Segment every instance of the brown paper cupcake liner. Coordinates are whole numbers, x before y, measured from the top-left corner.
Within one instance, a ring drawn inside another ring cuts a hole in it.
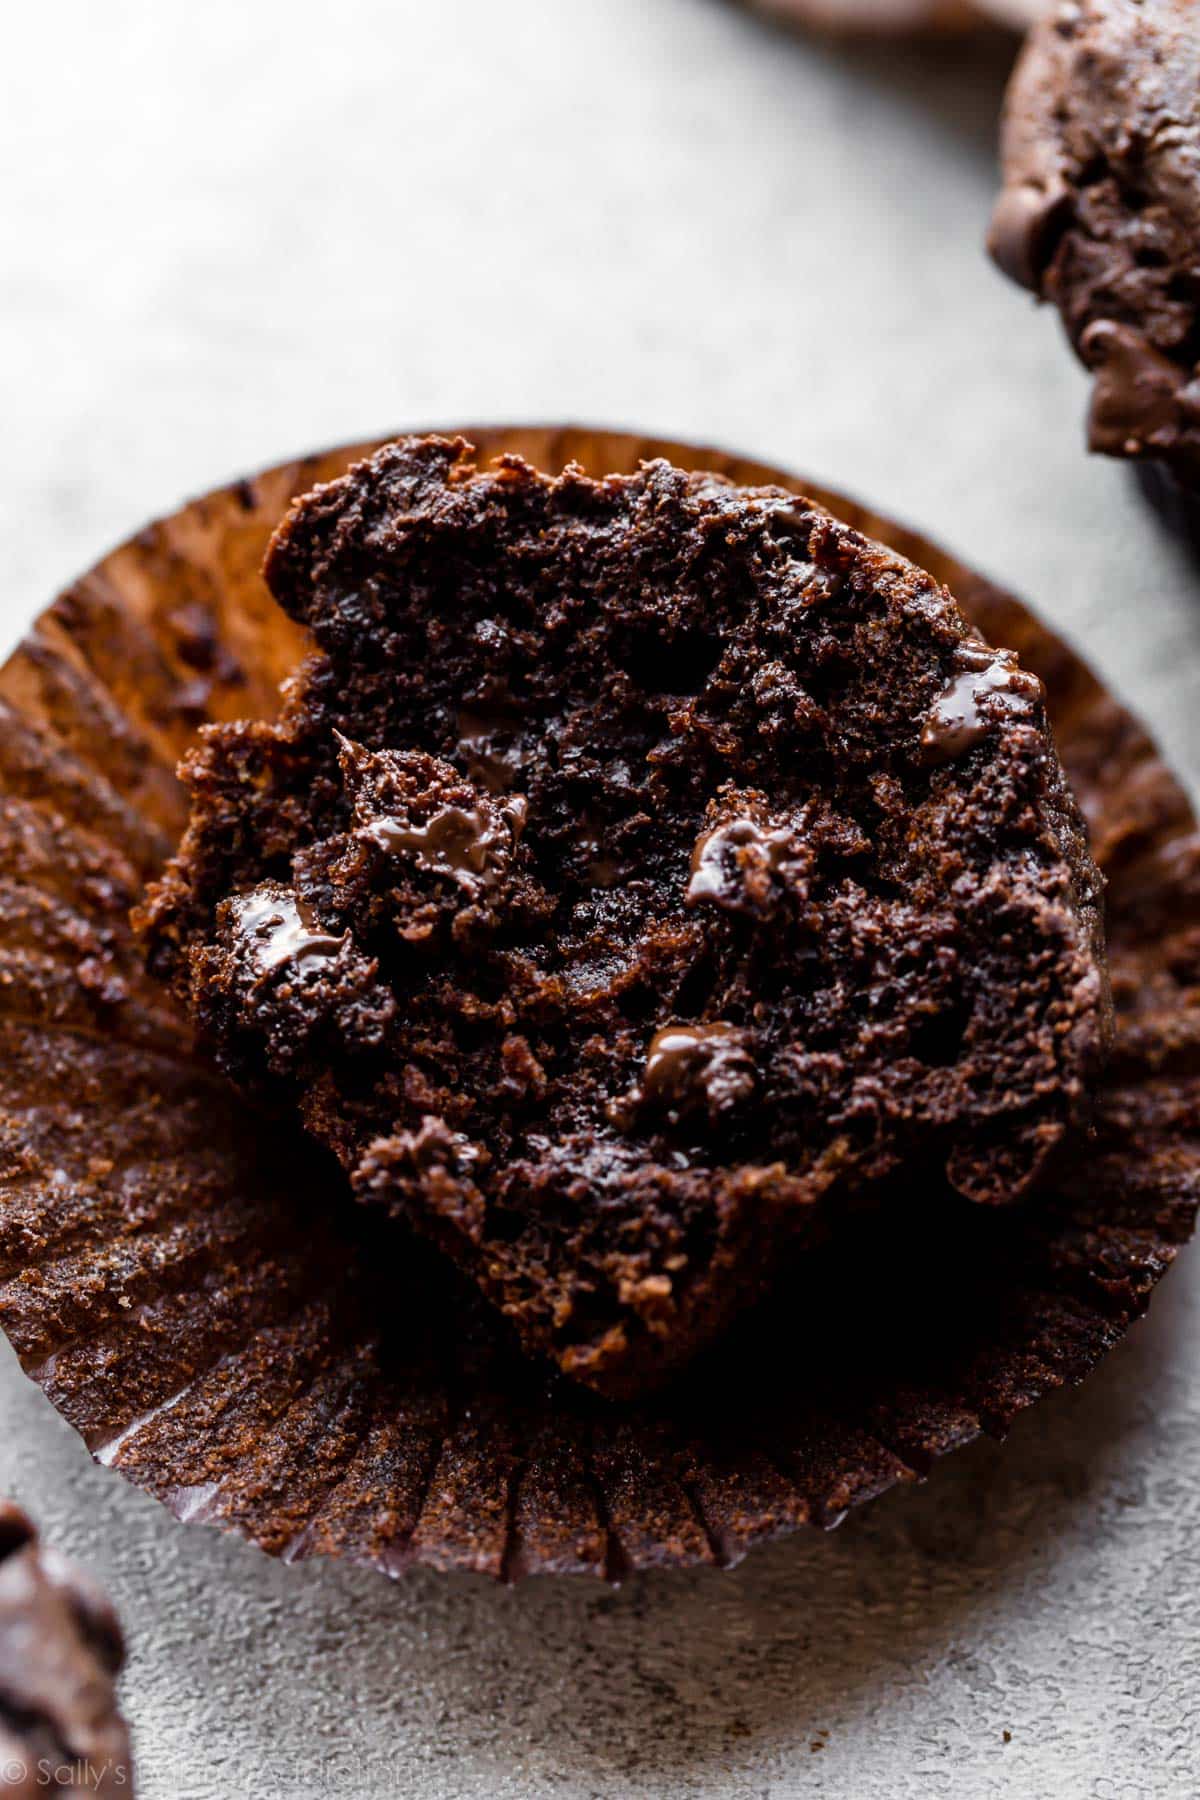
[[[989,639],[1014,648],[1046,681],[1058,742],[1109,880],[1109,934],[1119,1034],[1090,1143],[1035,1209],[985,1209],[923,1202],[919,1225],[861,1224],[811,1263],[785,1306],[763,1308],[656,1404],[614,1409],[521,1360],[487,1312],[428,1251],[390,1238],[313,1148],[268,1128],[191,1058],[186,1023],[140,968],[128,934],[127,911],[178,837],[185,806],[172,770],[203,720],[269,713],[304,641],[272,604],[257,572],[267,537],[290,498],[375,447],[364,444],[295,462],[206,496],[124,544],[62,596],[0,672],[0,1320],[24,1366],[97,1456],[186,1518],[234,1530],[284,1558],[343,1555],[395,1573],[413,1564],[517,1575],[736,1561],[754,1543],[807,1523],[823,1526],[985,1431],[1000,1433],[1041,1395],[1082,1378],[1125,1331],[1193,1228],[1200,1173],[1200,841],[1188,802],[1143,730],[1025,607],[920,538],[844,499],[753,462],[676,443],[583,429],[469,430],[482,458],[513,449],[550,471],[573,459],[597,475],[661,454],[685,466],[802,489],[944,579]]]

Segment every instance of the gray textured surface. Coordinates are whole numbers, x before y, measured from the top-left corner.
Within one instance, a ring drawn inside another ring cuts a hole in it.
[[[10,21],[0,71],[0,162],[8,227],[0,272],[3,385],[0,632],[10,638],[59,585],[145,518],[226,477],[307,447],[414,422],[576,416],[710,439],[810,470],[939,535],[1037,602],[1146,715],[1193,784],[1200,766],[1200,578],[1139,503],[1124,472],[1081,455],[1082,384],[1050,320],[1005,286],[981,258],[1004,51],[838,51],[790,42],[713,0],[473,0],[175,4],[173,0],[61,0]],[[618,1796],[1131,1798],[1200,1792],[1200,1656],[1195,1631],[1200,1395],[1195,1369],[1200,1257],[1170,1276],[1151,1317],[1087,1386],[1026,1420],[1003,1451],[984,1445],[833,1535],[774,1546],[732,1574],[646,1579],[615,1595],[559,1583],[517,1593],[424,1576],[395,1587],[351,1570],[277,1567],[244,1546],[180,1526],[100,1469],[0,1353],[0,1483],[110,1582],[135,1646],[125,1689],[148,1796]]]

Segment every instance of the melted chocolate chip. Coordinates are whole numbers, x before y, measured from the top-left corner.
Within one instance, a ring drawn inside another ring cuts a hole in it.
[[[1052,181],[1048,186],[1027,182],[1005,189],[994,211],[988,236],[988,249],[998,266],[1017,283],[1035,292],[1058,237],[1071,216],[1072,202],[1069,190]]]
[[[507,862],[513,846],[524,828],[528,804],[522,796],[515,796],[492,817],[489,809],[447,805],[432,813],[422,825],[395,817],[379,818],[362,827],[360,834],[388,855],[412,854],[420,867],[436,874],[446,874],[473,891],[491,882]]]
[[[1043,697],[1042,684],[1035,675],[1020,668],[1013,652],[993,652],[984,646],[961,646],[958,660],[967,664],[948,684],[931,709],[921,730],[921,748],[931,761],[949,761],[964,755],[1002,722],[1031,718],[1033,706]]]
[[[744,1031],[724,1021],[705,1024],[667,1026],[652,1035],[637,1096],[642,1104],[664,1110],[670,1116],[679,1116],[699,1106],[715,1117],[749,1098],[754,1089],[754,1064]]]
[[[1146,450],[1167,449],[1183,427],[1185,399],[1189,386],[1189,372],[1153,347],[1140,332],[1109,320],[1097,320],[1080,335],[1080,352],[1095,376],[1088,424],[1090,448],[1103,454],[1138,456]]]
[[[689,906],[708,901],[728,910],[749,910],[756,896],[761,910],[762,895],[753,896],[752,888],[756,876],[760,886],[763,878],[779,877],[798,859],[795,833],[787,827],[766,827],[749,817],[737,817],[724,821],[700,836],[694,846],[685,898]]]
[[[242,895],[234,896],[230,902],[236,931],[249,947],[253,962],[262,980],[289,963],[301,969],[334,958],[347,942],[346,935],[335,936],[323,931],[307,906],[290,890],[269,881]]]

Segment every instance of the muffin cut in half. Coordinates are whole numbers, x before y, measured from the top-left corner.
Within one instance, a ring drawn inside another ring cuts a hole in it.
[[[1107,1027],[1099,878],[1049,736],[1039,681],[970,630],[948,592],[916,567],[782,489],[745,489],[653,461],[630,477],[547,476],[511,455],[480,473],[462,439],[397,442],[296,504],[274,537],[265,569],[274,597],[317,641],[276,722],[212,726],[185,766],[193,813],[179,852],[138,916],[152,965],[186,996],[203,1044],[237,1084],[297,1116],[337,1156],[360,1197],[433,1238],[509,1319],[525,1344],[609,1396],[649,1388],[695,1354],[841,1219],[869,1208],[922,1209],[948,1183],[968,1205],[1025,1200],[1082,1114]]]

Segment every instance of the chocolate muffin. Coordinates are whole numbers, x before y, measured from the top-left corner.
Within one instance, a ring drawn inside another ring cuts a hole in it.
[[[298,1117],[339,1159],[360,1198],[435,1240],[510,1319],[525,1345],[610,1396],[646,1388],[688,1359],[836,1224],[949,1184],[966,1206],[1025,1200],[1081,1117],[1106,1025],[1099,880],[1048,733],[1040,682],[976,636],[933,578],[804,500],[650,462],[630,477],[543,476],[512,455],[478,473],[463,442],[432,438],[398,442],[297,503],[273,539],[265,571],[273,594],[319,646],[288,689],[280,722],[213,726],[184,767],[193,813],[178,855],[138,916],[152,965],[187,998],[203,1044],[239,1086]]]
[[[926,32],[962,29],[975,17],[965,0],[751,0],[754,9],[788,24],[823,33],[860,37],[894,37]]]
[[[1024,31],[1041,10],[1039,0],[750,0],[755,9],[783,22],[825,34],[858,38],[893,38],[967,31],[988,22],[1016,31]]]
[[[131,1751],[128,1730],[118,1710],[114,1683],[124,1658],[123,1638],[116,1616],[103,1593],[86,1575],[52,1551],[40,1548],[28,1517],[10,1502],[0,1502],[0,1786],[7,1795],[32,1797],[54,1789],[110,1795],[133,1793]]]
[[[1192,490],[1200,483],[1200,259],[1200,40],[1195,7],[1186,0],[1066,0],[1046,14],[1032,30],[1009,88],[1002,137],[1004,187],[993,216],[988,246],[1002,270],[1059,308],[1069,337],[1094,379],[1089,425],[1090,448],[1113,456],[1160,460]]]

